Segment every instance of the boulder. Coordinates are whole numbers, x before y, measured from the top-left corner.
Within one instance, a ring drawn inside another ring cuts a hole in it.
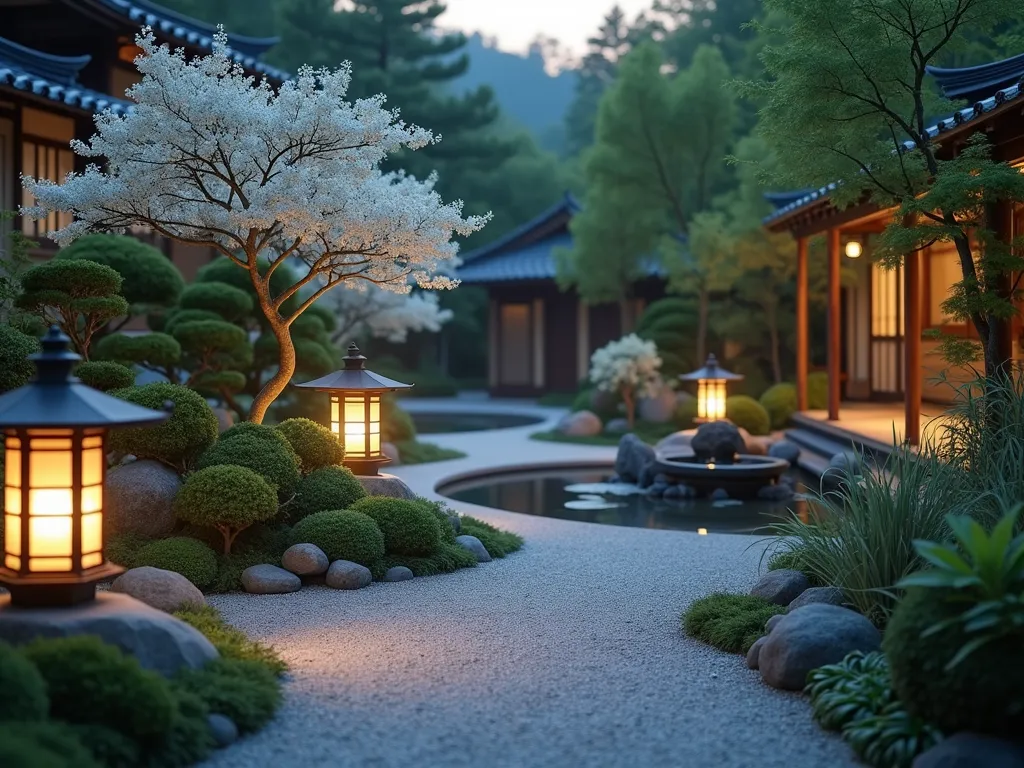
[[[654,473],[655,453],[654,449],[634,434],[627,434],[622,437],[618,445],[614,470],[623,483],[633,483],[645,488],[653,478]]]
[[[113,592],[126,594],[156,609],[170,613],[189,605],[200,606],[207,604],[203,594],[194,584],[181,574],[175,572],[147,566],[127,570],[115,579],[109,589]]]
[[[300,578],[293,573],[282,568],[268,564],[258,564],[245,569],[241,575],[241,582],[246,592],[254,594],[280,594],[298,591],[302,585]]]
[[[795,494],[793,486],[786,483],[779,483],[762,486],[758,491],[757,495],[759,499],[772,502],[784,502],[793,499]]]
[[[691,446],[694,453],[701,462],[732,463],[736,455],[744,452],[746,447],[739,429],[732,423],[725,421],[717,421],[699,425],[692,439]]]
[[[391,463],[396,465],[401,463],[400,454],[398,448],[392,442],[381,442],[381,453],[390,460]]]
[[[385,473],[381,473],[377,475],[355,476],[368,496],[385,496],[393,498],[412,500],[416,498],[416,494],[399,477]]]
[[[787,613],[791,612],[806,605],[819,603],[839,606],[843,606],[845,602],[845,598],[843,592],[839,589],[835,587],[812,587],[805,590],[788,604]]]
[[[611,419],[604,427],[604,432],[607,434],[624,434],[629,432],[629,427],[628,420],[620,417],[620,418]]]
[[[222,433],[233,426],[235,423],[235,413],[227,408],[212,408],[218,422],[218,431]]]
[[[775,626],[760,649],[759,666],[763,680],[772,687],[796,691],[804,689],[808,672],[825,665],[837,663],[852,651],[868,652],[880,649],[881,635],[875,626],[865,617],[851,610],[837,606],[818,603],[804,606],[787,614]]]
[[[482,563],[491,562],[492,558],[480,540],[476,537],[468,535],[461,535],[456,538],[457,544],[475,555],[478,562]]]
[[[672,420],[677,405],[675,392],[669,386],[662,386],[659,391],[651,396],[640,398],[637,405],[637,414],[639,419],[647,422],[661,424],[666,423]]]
[[[591,411],[583,410],[567,414],[558,423],[556,427],[557,432],[566,436],[587,437],[599,435],[602,430],[602,423],[600,418]]]
[[[225,715],[213,713],[207,716],[207,722],[208,726],[217,748],[225,748],[235,742],[239,736],[237,727],[233,721]]]
[[[1014,743],[990,736],[965,732],[954,734],[917,756],[913,761],[912,768],[1024,768],[1024,745]]]
[[[337,560],[330,564],[326,576],[326,583],[330,588],[345,590],[359,589],[368,586],[372,581],[372,575],[369,569],[360,564],[345,560]]]
[[[107,535],[131,533],[150,538],[163,536],[171,532],[176,522],[172,504],[183,483],[174,470],[154,460],[137,460],[118,467],[107,474],[105,495],[104,520]]]
[[[754,670],[759,669],[759,658],[762,647],[768,637],[762,637],[757,639],[747,652],[746,659],[747,668]]]
[[[655,482],[647,488],[646,493],[647,496],[653,498],[659,498],[663,496],[670,487],[667,483],[663,483]]]
[[[768,455],[772,457],[782,459],[787,461],[792,465],[796,465],[800,455],[800,448],[795,444],[787,440],[782,440],[772,444],[768,450]]]
[[[660,456],[670,457],[675,456],[691,455],[693,452],[691,444],[695,431],[693,430],[682,430],[671,434],[659,441],[655,446],[655,452]]]
[[[787,569],[771,570],[760,578],[750,591],[750,595],[759,597],[781,606],[787,606],[803,592],[811,586],[807,578],[801,571]]]
[[[776,625],[784,618],[785,614],[777,614],[770,617],[767,621],[764,629],[766,634],[771,633]]]
[[[414,574],[409,568],[402,566],[395,566],[388,569],[385,573],[383,581],[388,582],[398,582],[414,579]]]
[[[831,458],[827,468],[821,477],[821,487],[824,492],[835,492],[842,489],[848,476],[853,475],[859,471],[862,463],[856,451],[848,450],[836,454]]]
[[[691,499],[696,496],[696,492],[694,488],[682,483],[670,485],[666,488],[662,498],[669,500],[680,500]]]
[[[741,452],[746,454],[763,456],[767,454],[770,438],[751,435],[748,431],[741,427],[737,427],[744,444],[744,448]]]
[[[300,543],[291,546],[282,554],[282,567],[286,570],[299,576],[313,576],[325,573],[330,565],[327,555],[316,545],[307,543]]]
[[[708,498],[714,501],[725,501],[730,499],[728,492],[722,488],[716,488],[710,493]]]
[[[152,670],[170,678],[183,668],[198,668],[219,657],[217,650],[205,636],[193,627],[167,613],[156,609],[126,594],[106,591],[97,593],[96,599],[68,607],[46,608],[24,608],[12,606],[8,595],[0,595],[0,639],[14,645],[25,644],[39,637],[51,638],[84,635],[95,635],[135,657],[144,668]]]

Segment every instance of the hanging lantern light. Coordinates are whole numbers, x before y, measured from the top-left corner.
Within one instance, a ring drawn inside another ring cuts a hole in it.
[[[854,238],[847,241],[845,245],[845,255],[851,259],[858,259],[863,253],[863,243],[858,239]]]
[[[104,553],[104,487],[106,471],[106,435],[109,428],[153,424],[167,420],[169,413],[144,408],[118,399],[84,385],[70,373],[81,358],[70,350],[68,338],[54,325],[42,340],[42,351],[30,357],[36,363],[37,377],[25,386],[0,396],[0,423],[5,445],[3,561],[0,565],[0,582],[10,590],[12,604],[26,606],[69,605],[93,599],[96,583],[120,573],[122,569],[107,562]]]
[[[365,369],[366,360],[354,342],[348,348],[348,355],[343,358],[344,368],[315,380],[295,386],[330,393],[330,429],[343,442],[345,455],[343,464],[357,475],[377,475],[379,467],[390,460],[381,451],[381,398],[383,393],[413,387]]]
[[[718,366],[715,354],[710,354],[703,368],[680,376],[681,381],[697,381],[697,399],[698,413],[696,421],[702,423],[725,419],[726,415],[727,383],[731,381],[738,381],[744,379],[742,375],[732,373]]]

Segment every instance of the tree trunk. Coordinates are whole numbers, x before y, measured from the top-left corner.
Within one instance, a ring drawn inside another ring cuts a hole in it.
[[[632,389],[627,387],[622,390],[623,401],[625,406],[627,422],[631,430],[634,427],[635,421],[635,402]]]
[[[707,357],[707,340],[710,297],[709,292],[705,289],[701,289],[699,293],[698,323],[697,334],[697,355],[696,368],[703,366]]]
[[[269,407],[284,391],[294,374],[296,366],[296,356],[289,326],[274,307],[269,294],[269,281],[265,281],[253,271],[251,275],[256,288],[261,308],[273,334],[278,341],[279,349],[279,367],[277,371],[262,388],[254,399],[249,415],[249,422],[262,423]]]

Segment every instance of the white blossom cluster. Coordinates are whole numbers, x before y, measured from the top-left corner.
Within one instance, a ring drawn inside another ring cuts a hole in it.
[[[440,139],[424,129],[402,123],[396,110],[384,109],[384,95],[348,103],[349,65],[333,70],[304,68],[276,90],[265,80],[257,82],[229,59],[226,35],[218,33],[212,54],[187,60],[183,51],[158,44],[148,27],[135,39],[142,51],[135,63],[143,77],[127,94],[137,105],[127,114],[119,117],[108,112],[96,118],[97,131],[89,143],[73,142],[74,152],[95,162],[82,174],[70,174],[61,185],[24,176],[23,184],[38,202],[21,213],[38,219],[55,210],[74,214],[74,223],[50,235],[62,246],[91,231],[120,231],[141,224],[178,241],[215,247],[244,268],[253,267],[257,254],[275,263],[300,257],[310,271],[292,289],[277,297],[275,309],[307,284],[320,286],[301,309],[334,286],[357,277],[405,294],[413,283],[426,288],[448,288],[456,283],[441,269],[458,253],[452,235],[467,235],[483,227],[488,217],[462,217],[462,201],[445,204],[434,190],[434,178],[423,181],[398,173],[382,173],[378,166],[389,152],[421,148]]]
[[[591,358],[590,379],[601,390],[615,392],[630,390],[638,397],[654,396],[661,381],[659,371],[662,361],[658,355],[656,346],[653,341],[644,340],[635,334],[631,334],[611,342],[594,352]]]
[[[403,295],[366,283],[354,283],[350,289],[342,289],[331,294],[326,301],[339,322],[334,335],[335,341],[346,342],[363,333],[397,343],[405,342],[408,333],[424,331],[437,332],[452,316],[451,310],[441,309],[436,293],[417,292]]]

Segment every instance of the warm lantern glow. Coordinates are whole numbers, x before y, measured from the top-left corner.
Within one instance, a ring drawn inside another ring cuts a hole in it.
[[[847,242],[845,246],[845,254],[848,258],[855,259],[859,258],[863,252],[863,244],[858,240],[854,239]]]
[[[698,384],[698,420],[706,422],[724,419],[726,412],[726,383],[724,379],[699,379]]]
[[[379,393],[370,393],[349,392],[342,394],[332,394],[331,399],[331,432],[342,437],[346,458],[363,461],[381,458],[381,397]]]

